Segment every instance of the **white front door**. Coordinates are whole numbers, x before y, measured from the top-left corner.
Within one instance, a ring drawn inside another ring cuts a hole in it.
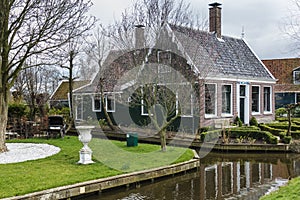
[[[249,107],[250,109],[249,102],[249,84],[237,84],[237,108],[238,116],[242,121],[245,124],[249,124]]]

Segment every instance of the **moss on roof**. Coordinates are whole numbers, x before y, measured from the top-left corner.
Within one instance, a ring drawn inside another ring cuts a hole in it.
[[[61,100],[67,100],[68,98],[69,88],[68,84],[70,83],[67,81],[63,81],[54,92],[52,95],[50,100],[52,101]],[[73,88],[74,90],[90,83],[90,80],[84,80],[82,81],[74,81],[73,84]]]

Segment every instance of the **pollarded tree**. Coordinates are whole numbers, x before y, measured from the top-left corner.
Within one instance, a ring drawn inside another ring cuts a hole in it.
[[[191,46],[194,51],[189,56],[189,60],[185,59],[181,51],[174,46],[174,42],[170,36],[166,31],[166,24],[170,24],[177,27],[192,27],[189,32],[193,33],[193,28],[198,29],[202,29],[206,28],[206,21],[192,16],[198,16],[192,14],[189,4],[185,4],[183,0],[179,1],[167,0],[137,0],[130,9],[123,13],[121,21],[117,22],[109,27],[110,30],[107,35],[110,38],[113,45],[121,54],[120,58],[127,56],[129,61],[135,68],[139,68],[138,71],[131,70],[128,80],[124,85],[131,85],[132,75],[135,76],[133,82],[138,85],[143,85],[143,95],[139,88],[135,92],[135,96],[136,101],[132,102],[135,106],[141,106],[150,120],[160,136],[162,151],[166,151],[166,132],[168,127],[183,114],[180,109],[185,109],[187,113],[191,112],[190,105],[193,100],[195,103],[200,101],[200,97],[186,95],[186,96],[179,94],[177,99],[181,98],[181,102],[187,102],[185,106],[181,108],[176,104],[176,91],[183,89],[173,81],[181,82],[188,78],[183,76],[179,81],[178,79],[170,80],[175,87],[171,91],[163,87],[156,87],[162,84],[170,86],[170,82],[164,82],[167,80],[160,80],[162,74],[170,74],[169,71],[175,71],[182,72],[179,68],[175,70],[170,69],[170,63],[163,65],[152,65],[149,69],[149,73],[145,72],[145,65],[153,58],[158,58],[152,53],[162,50],[160,56],[165,53],[168,58],[172,53],[182,58],[181,61],[192,63],[195,63],[198,54],[202,48],[201,43],[195,39],[194,34],[189,38],[187,46]],[[199,82],[198,88],[203,86],[202,82],[196,76],[191,82]],[[208,66],[201,74],[203,78],[208,74],[210,69]],[[192,88],[195,84],[189,84],[189,90],[193,92]],[[181,65],[183,62],[176,62],[172,65]],[[138,32],[134,35],[133,31],[138,29]],[[105,74],[104,79],[111,78]],[[143,97],[142,102],[140,101],[139,97]],[[186,65],[183,67],[195,67]],[[148,53],[143,51],[149,49]],[[159,72],[157,77],[155,72]],[[126,63],[127,68],[130,64]],[[149,82],[153,83],[147,86]],[[146,81],[147,78],[152,80]],[[145,56],[141,56],[144,52]],[[157,69],[152,71],[150,69]]]
[[[0,152],[8,151],[5,142],[5,131],[7,122],[8,106],[8,98],[10,90],[14,83],[20,71],[24,68],[26,60],[34,55],[41,56],[53,51],[65,44],[73,38],[80,36],[84,30],[80,28],[92,18],[87,16],[87,12],[92,4],[90,0],[49,0],[45,1],[41,0],[2,0],[0,3],[0,67],[1,74],[0,79]],[[38,65],[48,63],[45,56]]]
[[[300,56],[299,52],[300,46],[300,0],[292,0],[292,6],[290,9],[290,13],[287,17],[284,22],[284,31],[293,41],[293,46],[291,47],[295,52],[298,55],[296,56]]]

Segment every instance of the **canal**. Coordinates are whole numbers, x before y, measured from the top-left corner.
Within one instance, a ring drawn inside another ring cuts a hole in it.
[[[300,154],[266,154],[262,153],[258,154],[232,153],[223,154],[215,153],[211,153],[204,158],[200,160],[200,166],[197,170],[183,174],[161,179],[157,179],[152,182],[146,182],[128,187],[122,187],[107,191],[103,191],[99,194],[82,198],[90,200],[152,200],[186,200],[229,199],[250,199],[254,200],[275,189],[279,186],[285,183],[288,179],[300,176]]]

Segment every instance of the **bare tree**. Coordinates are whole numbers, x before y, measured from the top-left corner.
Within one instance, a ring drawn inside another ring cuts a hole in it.
[[[103,64],[105,59],[109,52],[112,48],[111,44],[108,39],[107,34],[107,33],[111,31],[109,28],[105,28],[104,26],[100,24],[94,31],[91,37],[87,39],[87,46],[85,50],[86,56],[96,65],[99,72],[100,73],[103,69]],[[100,91],[96,91],[100,94],[101,104],[101,105],[105,105],[105,92],[103,86],[104,77],[102,77],[98,82],[98,90]],[[107,110],[106,106],[103,106],[103,111],[109,127],[113,130],[118,130],[118,129],[113,123],[107,111]]]
[[[286,17],[286,19],[284,19],[283,31],[294,41],[292,48],[297,54],[299,57],[300,41],[300,0],[292,0],[292,7],[290,8],[290,12],[289,16]]]
[[[9,91],[17,78],[20,71],[25,67],[25,63],[28,58],[34,55],[40,56],[52,51],[65,44],[73,38],[80,36],[84,30],[80,28],[84,24],[91,19],[86,15],[92,3],[88,0],[49,0],[45,1],[37,0],[2,0],[0,3],[0,52],[1,56],[0,61],[0,69],[1,73],[0,80],[0,152],[8,151],[5,142],[5,133],[7,121],[8,101]],[[40,59],[39,65],[47,61],[47,58]]]
[[[167,49],[171,49],[182,58],[186,56],[172,46],[172,38],[165,37],[168,33],[164,32],[167,23],[176,26],[190,27],[192,31],[207,28],[207,20],[201,19],[194,17],[190,8],[189,4],[185,4],[184,1],[177,2],[170,0],[136,0],[131,9],[127,10],[123,13],[121,21],[117,22],[109,27],[106,35],[110,40],[114,47],[132,59],[132,63],[133,67],[139,68],[133,78],[136,84],[144,85],[144,94],[137,92],[136,100],[134,104],[142,107],[152,123],[154,127],[158,132],[161,139],[161,147],[162,151],[166,151],[166,132],[168,127],[177,119],[182,115],[181,109],[176,104],[176,100],[174,100],[176,91],[180,90],[180,87],[174,88],[174,91],[172,92],[164,87],[156,87],[162,84],[177,85],[172,82],[163,82],[163,80],[159,80],[159,66],[154,67],[154,71],[145,73],[145,63],[154,58],[157,62],[157,56],[152,53],[152,48],[160,49],[168,54]],[[201,49],[199,41],[187,45],[192,45],[195,51],[190,54],[189,60],[185,57],[185,64],[190,63],[196,63],[197,55]],[[143,25],[145,30],[142,34],[143,43],[138,44],[137,38],[138,36],[133,34],[137,25]],[[197,77],[193,77],[192,81],[197,82],[199,86],[189,85],[189,88],[200,87],[204,88],[204,81],[197,80]],[[143,74],[153,74],[152,84],[149,85],[149,82],[145,81],[147,77],[141,78]],[[192,102],[191,97],[180,94],[180,98],[186,98],[187,102]],[[194,103],[199,102],[201,98],[194,95]],[[209,70],[205,69],[201,79],[205,78],[204,73],[208,74]],[[103,75],[104,80],[114,77],[108,77],[107,73]],[[146,52],[136,53],[145,48]],[[191,71],[196,66],[189,66]],[[197,95],[203,95],[203,93],[198,92]],[[154,45],[160,44],[159,47]],[[183,72],[178,69],[178,72]],[[140,89],[136,90],[141,92]]]

